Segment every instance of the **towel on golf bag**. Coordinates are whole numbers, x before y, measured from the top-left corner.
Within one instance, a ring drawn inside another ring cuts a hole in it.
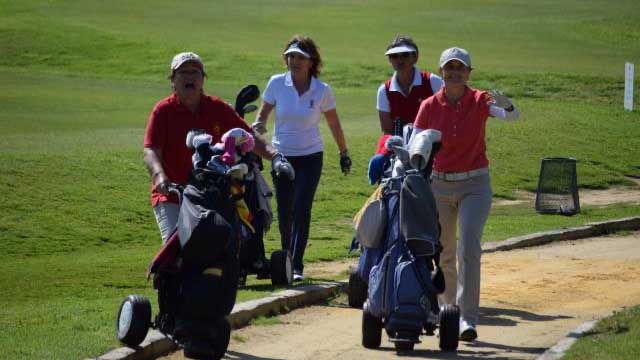
[[[224,259],[234,235],[233,224],[235,218],[234,213],[235,209],[230,199],[224,196],[224,192],[212,191],[189,184],[184,191],[177,226],[178,235],[182,249],[181,253],[184,264],[197,267],[207,267]]]
[[[436,203],[429,182],[421,175],[417,174],[407,175],[402,185],[400,193],[400,215],[401,231],[411,251],[414,256],[435,256],[441,252],[442,247],[439,241],[440,233]]]
[[[438,143],[441,141],[441,132],[434,129],[428,129],[421,132],[416,135],[411,137],[408,147],[410,162],[412,168],[419,170],[424,169],[428,164],[431,157],[435,142]]]

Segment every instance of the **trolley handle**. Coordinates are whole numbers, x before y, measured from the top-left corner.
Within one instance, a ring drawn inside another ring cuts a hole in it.
[[[182,194],[184,190],[184,186],[181,185],[176,183],[171,182],[167,187],[169,193],[172,194],[176,195],[178,198],[179,203],[182,203]]]

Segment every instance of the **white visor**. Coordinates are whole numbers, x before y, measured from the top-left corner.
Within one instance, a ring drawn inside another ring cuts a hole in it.
[[[391,55],[392,54],[410,52],[416,52],[416,49],[410,46],[404,45],[399,45],[401,46],[397,46],[390,49],[385,52],[385,56]]]
[[[297,43],[293,43],[283,54],[283,55],[287,55],[287,54],[296,52],[297,53],[301,54],[307,58],[311,58],[310,54],[300,49]]]

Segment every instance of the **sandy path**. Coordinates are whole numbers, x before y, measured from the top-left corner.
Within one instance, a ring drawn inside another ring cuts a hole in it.
[[[604,206],[621,203],[640,204],[640,179],[628,178],[637,184],[636,186],[624,187],[614,187],[603,190],[597,190],[583,189],[579,190],[579,199],[582,206],[586,205],[595,206]],[[518,191],[514,194],[517,200],[494,199],[493,205],[502,206],[506,206],[525,203],[529,203],[534,204],[536,196],[534,192]]]
[[[640,304],[640,231],[627,236],[613,236],[558,243],[541,247],[487,254],[483,256],[483,278],[480,322],[478,326],[479,340],[473,343],[462,343],[456,354],[438,352],[437,338],[422,336],[423,343],[417,345],[410,357],[451,358],[532,359],[555,344],[560,338],[583,322],[606,315],[625,306]],[[376,351],[364,349],[360,344],[361,311],[344,306],[346,299],[340,298],[329,306],[315,306],[294,311],[280,317],[281,324],[264,326],[251,326],[234,331],[227,359],[397,359],[392,345],[383,334],[382,348]],[[344,262],[325,264],[323,276],[330,267],[340,273],[349,265]],[[181,350],[165,359],[182,359]]]

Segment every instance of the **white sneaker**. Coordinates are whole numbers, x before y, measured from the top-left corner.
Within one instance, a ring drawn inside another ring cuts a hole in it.
[[[294,273],[293,276],[293,281],[302,281],[304,280],[304,276],[302,274],[298,273]]]
[[[460,319],[460,329],[459,327],[460,332],[459,339],[463,341],[469,342],[474,341],[477,337],[477,332],[474,325],[470,323],[463,319]]]

